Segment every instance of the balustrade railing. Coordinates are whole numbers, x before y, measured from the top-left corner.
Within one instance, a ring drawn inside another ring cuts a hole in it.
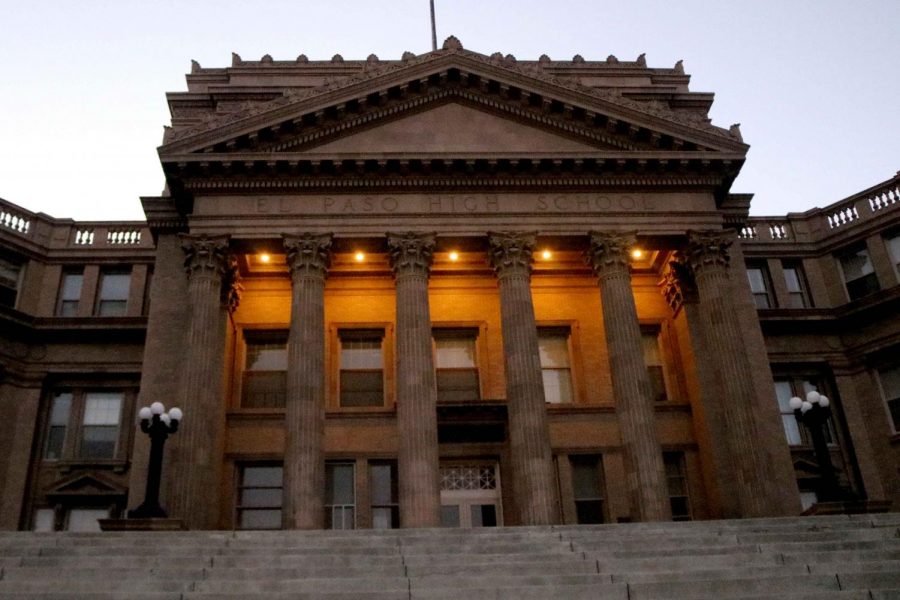
[[[0,205],[0,227],[26,236],[31,228],[31,218],[23,212],[18,211],[11,207],[4,205]]]

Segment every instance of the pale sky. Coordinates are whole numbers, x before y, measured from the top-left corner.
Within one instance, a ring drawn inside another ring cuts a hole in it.
[[[709,0],[553,1],[435,0],[439,42],[454,33],[467,49],[487,54],[498,51],[531,61],[545,53],[555,60],[570,60],[577,52],[589,60],[602,60],[611,54],[628,61],[645,52],[650,67],[670,67],[682,58],[694,91],[716,92],[712,121],[723,128],[740,121],[744,140],[752,146],[746,164],[731,191],[755,193],[752,215],[779,215],[824,206],[892,177],[900,167],[900,0]],[[276,60],[289,60],[304,52],[312,60],[326,60],[338,52],[346,59],[362,59],[373,52],[383,59],[398,59],[406,49],[418,54],[431,50],[428,0],[365,1],[361,0],[300,1],[168,0],[0,0],[0,197],[31,210],[74,219],[143,219],[139,196],[160,194],[163,178],[156,151],[169,118],[164,92],[185,90],[191,58],[206,67],[229,67],[233,50],[249,61],[270,53]]]

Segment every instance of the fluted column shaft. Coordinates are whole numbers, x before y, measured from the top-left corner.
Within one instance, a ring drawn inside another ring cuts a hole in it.
[[[651,385],[644,360],[640,328],[631,283],[629,267],[629,249],[634,243],[634,237],[620,234],[591,233],[589,261],[598,279],[613,391],[626,465],[628,490],[634,515],[638,521],[657,521],[670,519],[671,515],[661,447],[657,435]]]
[[[402,527],[434,527],[440,525],[440,491],[437,425],[437,396],[433,361],[432,338],[428,291],[428,282],[435,241],[435,235],[402,234],[387,234],[391,263],[396,283],[396,361],[397,367],[396,388],[397,412],[400,441],[398,459],[400,518]]]
[[[172,400],[181,404],[185,416],[177,435],[172,437],[175,444],[172,469],[174,483],[168,486],[170,511],[173,517],[183,519],[188,529],[215,529],[218,525],[219,516],[224,422],[223,381],[226,310],[230,301],[233,307],[237,297],[232,295],[233,267],[229,261],[227,236],[212,237],[182,235],[182,247],[186,256],[185,264],[189,277],[188,288],[189,316],[186,355],[180,381],[180,398]]]
[[[324,527],[325,461],[324,452],[325,398],[325,371],[324,366],[325,342],[324,291],[326,274],[330,261],[331,235],[302,234],[283,236],[292,283],[291,317],[288,341],[288,366],[286,375],[284,471],[282,516],[284,529],[320,529]]]
[[[753,413],[755,401],[751,368],[742,343],[742,334],[729,295],[731,288],[728,275],[729,247],[733,242],[733,233],[722,231],[690,232],[687,259],[692,270],[699,298],[698,310],[707,333],[705,341],[710,360],[715,361],[725,395],[721,400],[725,405],[721,413],[726,428],[733,473],[738,485],[741,517],[766,516],[770,511],[766,481],[768,469],[767,462],[758,445],[760,438]]]
[[[535,234],[490,234],[490,259],[498,278],[501,304],[501,318],[507,386],[507,404],[514,489],[522,525],[543,525],[555,523],[559,521],[557,490],[553,466],[539,352],[537,330],[530,285]]]

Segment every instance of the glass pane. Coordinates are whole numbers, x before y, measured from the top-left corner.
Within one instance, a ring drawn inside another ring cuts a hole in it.
[[[648,366],[647,369],[649,379],[651,386],[651,393],[652,397],[655,402],[663,402],[667,400],[667,396],[665,384],[663,368],[660,366]]]
[[[370,467],[370,485],[372,504],[377,505],[383,505],[395,503],[395,498],[393,490],[393,467],[389,464],[372,464]]]
[[[64,274],[62,284],[60,298],[63,300],[71,300],[78,301],[81,295],[83,279],[83,274]]]
[[[480,399],[480,393],[477,369],[441,369],[436,371],[436,382],[438,394],[438,400],[442,402],[457,402],[476,401]]]
[[[101,300],[98,310],[98,316],[122,316],[126,314],[127,301],[121,300]]]
[[[0,285],[15,289],[17,288],[21,269],[21,265],[14,264],[4,259],[0,259]]]
[[[50,421],[51,426],[65,426],[68,424],[71,405],[73,395],[69,392],[55,394],[51,410]]]
[[[575,500],[577,519],[579,524],[599,524],[604,522],[603,513],[603,505],[602,500]]]
[[[239,527],[243,529],[279,529],[281,526],[282,515],[280,510],[244,510],[240,512],[239,522]]]
[[[793,397],[793,393],[790,381],[788,380],[775,380],[775,392],[779,406],[780,412],[793,415],[793,412],[789,405],[790,398]]]
[[[573,492],[576,499],[583,499],[590,498],[594,499],[602,497],[600,471],[600,461],[599,457],[576,457],[572,456],[570,460],[572,467]]]
[[[243,487],[282,487],[283,469],[281,466],[269,466],[267,467],[245,467],[243,471]]]
[[[77,316],[78,308],[78,300],[65,300],[61,302],[59,309],[59,316],[70,317]]]
[[[645,365],[650,366],[657,366],[662,364],[660,356],[658,336],[658,332],[642,332],[642,346]]]
[[[66,428],[65,426],[51,426],[48,431],[47,443],[44,458],[52,460],[57,460],[61,458],[63,453]]]
[[[326,508],[326,528],[338,530],[343,529],[355,529],[355,511],[353,507],[341,506],[334,506],[336,507]]]
[[[349,407],[372,406],[380,406],[384,405],[383,384],[383,373],[380,369],[375,371],[340,371],[341,406]]]
[[[900,265],[900,235],[895,235],[894,237],[890,238],[887,242],[890,254],[894,263]]]
[[[540,362],[542,367],[563,368],[569,367],[569,359],[568,336],[559,334],[552,335],[546,334],[541,334],[539,338],[539,344]]]
[[[354,466],[350,464],[328,464],[326,471],[326,504],[342,504],[351,505],[355,504],[354,479]]]
[[[274,489],[268,488],[251,488],[242,490],[240,502],[242,507],[267,507],[269,508],[282,506],[282,491],[279,487]]]
[[[570,373],[569,369],[544,369],[542,372],[544,392],[546,402],[551,403],[570,403],[573,399],[573,393]]]
[[[380,507],[372,509],[372,529],[389,529],[397,527],[397,521],[394,515],[398,513],[396,507]]]
[[[801,492],[800,495],[802,509],[805,510],[809,508],[813,505],[818,501],[816,492]]]
[[[35,510],[32,530],[38,532],[54,531],[54,509],[43,508]]]
[[[349,339],[341,338],[341,369],[381,369],[383,365],[382,358],[381,339]]]
[[[476,366],[475,355],[475,337],[435,337],[435,366],[437,369],[452,368],[473,368]]]
[[[762,269],[758,268],[748,268],[747,271],[748,279],[750,284],[751,290],[754,294],[759,293],[766,293],[766,288],[765,281]]]
[[[66,530],[76,532],[97,532],[101,531],[98,521],[98,519],[104,519],[109,517],[109,511],[104,509],[73,509],[69,511],[67,526]]]
[[[441,505],[441,523],[443,527],[460,527],[460,520],[459,505]]]
[[[119,392],[90,392],[85,395],[85,409],[83,423],[85,425],[119,425],[121,407],[123,394]]]
[[[792,293],[788,295],[787,308],[806,308],[806,300],[804,295],[801,291],[797,293]]]
[[[880,286],[878,282],[877,277],[873,272],[869,274],[851,281],[847,281],[846,285],[850,299],[854,300],[876,292],[880,290]]]
[[[286,343],[271,343],[247,342],[246,370],[251,371],[287,371],[287,350]]]
[[[868,274],[874,273],[874,269],[869,258],[868,251],[862,248],[854,252],[846,254],[840,257],[841,266],[844,274],[845,281],[849,281],[860,278]]]
[[[496,508],[494,504],[474,504],[470,506],[471,527],[497,527]]]
[[[285,406],[286,386],[286,371],[245,371],[243,377],[241,406],[245,408],[280,408]]]
[[[887,400],[892,400],[900,398],[900,365],[884,368],[879,370],[879,378],[884,395]]]
[[[131,275],[128,273],[106,273],[101,275],[100,296],[100,300],[120,300],[124,301],[128,299]]]
[[[802,445],[802,440],[798,424],[794,414],[786,414],[782,416],[783,426],[788,444],[791,445]]]
[[[118,426],[83,426],[83,435],[80,452],[80,456],[84,458],[113,458],[115,454],[116,443],[118,436]]]
[[[792,293],[801,292],[800,280],[796,268],[790,267],[785,267],[783,271],[784,273],[785,282],[788,292]]]

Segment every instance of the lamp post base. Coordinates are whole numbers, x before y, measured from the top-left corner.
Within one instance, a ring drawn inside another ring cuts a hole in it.
[[[159,504],[145,502],[135,509],[128,511],[128,519],[165,519],[169,517]]]

